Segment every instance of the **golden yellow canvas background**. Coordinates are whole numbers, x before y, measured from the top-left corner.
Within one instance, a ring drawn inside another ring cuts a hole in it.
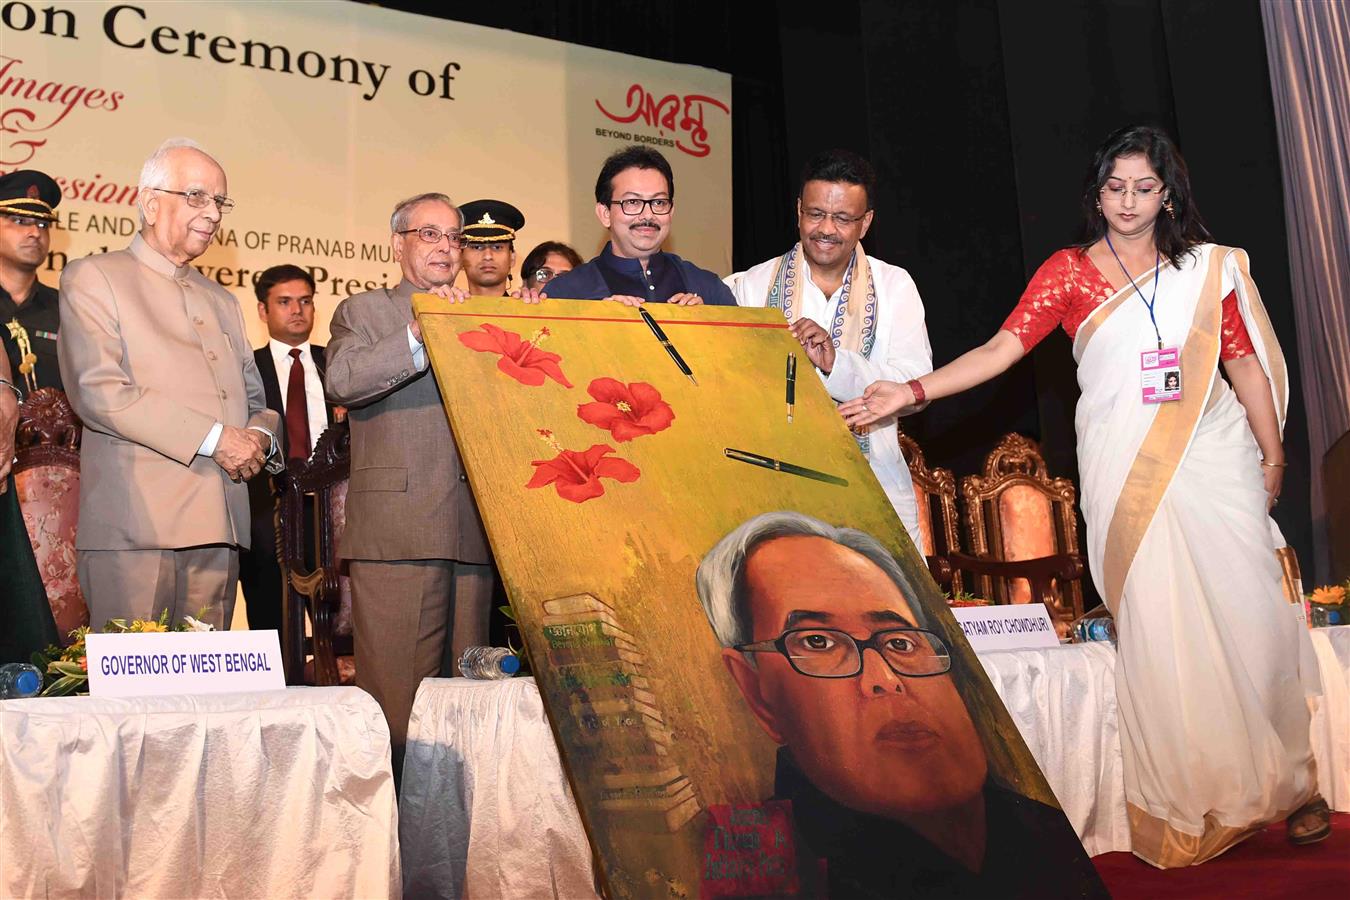
[[[918,597],[953,649],[957,682],[986,745],[991,774],[1038,801],[1058,805],[863,457],[778,310],[648,305],[699,381],[696,387],[681,373],[635,310],[611,302],[551,301],[532,306],[511,299],[473,298],[460,304],[421,294],[414,301],[431,359],[503,580],[511,598],[577,799],[611,891],[621,896],[649,891],[642,874],[653,867],[697,893],[702,815],[671,836],[637,834],[596,802],[604,764],[583,740],[563,689],[548,663],[540,630],[543,601],[587,592],[606,602],[637,641],[657,703],[671,732],[670,755],[690,780],[701,805],[758,803],[772,794],[775,747],[746,710],[694,591],[694,573],[702,555],[730,530],[759,512],[793,510],[872,534],[891,550],[922,594]],[[669,429],[622,443],[576,416],[592,378],[653,384],[676,414]],[[604,480],[605,495],[579,504],[560,498],[552,486],[527,490],[536,461],[556,454],[537,432],[548,429],[564,448],[581,451],[605,443],[642,471],[633,484]],[[548,328],[538,347],[558,354],[571,390],[547,378],[540,387],[527,386],[497,370],[498,355],[468,349],[458,337],[489,322],[526,340]],[[729,461],[722,451],[731,446],[844,477],[846,488]],[[784,375],[786,354],[799,354],[794,423],[787,422]]]

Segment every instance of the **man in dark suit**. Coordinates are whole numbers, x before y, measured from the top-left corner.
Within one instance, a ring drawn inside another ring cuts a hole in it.
[[[545,295],[559,299],[610,299],[632,306],[648,302],[665,302],[681,305],[735,305],[735,297],[718,276],[660,248],[670,235],[674,206],[674,179],[671,167],[663,155],[647,145],[632,145],[616,152],[606,159],[595,185],[596,217],[611,235],[600,255],[547,283]]]
[[[290,264],[271,267],[261,274],[255,286],[259,317],[268,325],[269,344],[253,352],[262,379],[267,406],[281,414],[284,424],[282,444],[285,459],[308,460],[321,434],[334,421],[334,410],[323,397],[325,347],[308,343],[314,324],[315,281],[306,270]],[[257,478],[249,482],[252,546],[240,556],[240,575],[250,629],[281,629],[283,582],[276,550],[276,499],[271,478]]]

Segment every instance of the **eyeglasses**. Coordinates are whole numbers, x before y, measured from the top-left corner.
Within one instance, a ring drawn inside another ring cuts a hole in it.
[[[831,213],[818,209],[807,209],[802,211],[802,217],[812,224],[819,224],[827,218],[832,219],[835,225],[843,230],[859,223],[866,218],[866,214],[859,216],[852,216],[842,213]]]
[[[556,271],[548,267],[540,267],[533,272],[531,277],[533,281],[539,284],[544,284],[564,273]]]
[[[1129,189],[1122,185],[1106,185],[1098,192],[1102,195],[1118,201],[1123,201],[1126,194],[1131,194],[1137,200],[1148,201],[1156,198],[1160,198],[1165,191],[1164,187],[1159,186]]]
[[[18,227],[25,228],[35,226],[41,230],[46,230],[50,228],[53,223],[48,220],[34,217],[18,215],[7,214],[2,217],[7,219]]]
[[[396,232],[401,235],[416,233],[422,241],[431,244],[437,244],[444,238],[448,238],[451,246],[457,248],[463,248],[465,244],[463,236],[458,232],[446,232],[434,226],[429,225],[413,229],[408,229]]]
[[[673,208],[673,200],[669,198],[656,198],[647,200],[636,198],[626,198],[618,201],[609,201],[611,206],[618,206],[625,215],[633,216],[641,214],[646,206],[650,206],[651,212],[655,215],[664,215],[670,213]]]
[[[184,197],[189,206],[195,208],[205,208],[213,202],[222,215],[230,213],[236,206],[235,201],[222,195],[213,195],[203,190],[197,189],[191,189],[187,191],[180,191],[157,188],[153,188],[153,190]]]
[[[904,627],[877,631],[865,640],[859,640],[842,631],[831,629],[789,629],[774,640],[737,645],[733,648],[742,652],[777,652],[786,657],[795,672],[817,678],[851,678],[863,672],[862,651],[868,648],[875,650],[896,674],[907,677],[927,677],[947,673],[951,667],[950,653],[942,639],[934,633],[923,629]]]

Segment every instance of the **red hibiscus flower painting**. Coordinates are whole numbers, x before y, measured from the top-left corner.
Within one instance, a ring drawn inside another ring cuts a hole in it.
[[[668,428],[675,417],[673,410],[662,398],[660,392],[650,384],[643,382],[625,384],[612,378],[605,377],[592,380],[587,390],[595,402],[578,405],[577,415],[584,421],[610,431],[613,439],[619,442],[627,442],[636,437],[653,434]]]
[[[582,452],[563,449],[548,431],[540,430],[541,437],[560,452],[552,459],[531,461],[536,468],[534,475],[526,485],[527,488],[539,488],[552,484],[561,498],[578,503],[602,496],[606,490],[600,479],[609,478],[624,483],[630,483],[640,478],[640,470],[628,461],[608,455],[615,452],[613,446],[597,444]]]
[[[500,357],[497,364],[498,369],[521,383],[531,386],[543,385],[546,376],[567,388],[573,387],[560,368],[561,355],[541,350],[538,345],[551,334],[548,328],[543,328],[532,336],[531,340],[525,341],[516,333],[506,331],[489,323],[483,323],[481,329],[460,334],[459,339],[462,344],[478,352],[496,353]]]

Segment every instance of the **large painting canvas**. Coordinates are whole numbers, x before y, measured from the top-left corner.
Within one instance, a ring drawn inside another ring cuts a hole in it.
[[[613,897],[882,896],[1090,896],[1102,888],[1056,801],[849,432],[778,311],[650,305],[648,316],[614,303],[473,298],[460,304],[425,295],[414,298],[430,358],[597,859],[603,889]],[[787,402],[787,359],[799,356],[791,416]]]

